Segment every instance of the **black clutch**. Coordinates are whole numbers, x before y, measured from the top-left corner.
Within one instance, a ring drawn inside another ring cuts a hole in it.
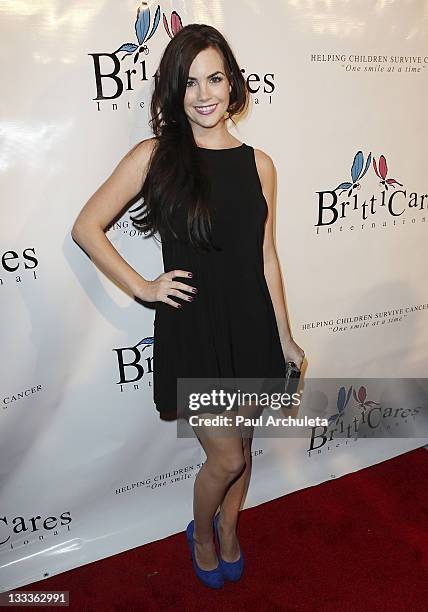
[[[295,392],[298,386],[301,374],[301,371],[293,361],[287,361],[285,371],[285,392],[289,393],[290,395]]]

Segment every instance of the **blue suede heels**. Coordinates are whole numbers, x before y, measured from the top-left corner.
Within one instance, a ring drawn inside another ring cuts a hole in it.
[[[222,559],[220,549],[220,542],[218,526],[219,516],[218,512],[214,517],[213,521],[216,540],[217,540],[219,562],[220,568],[225,579],[234,582],[238,581],[240,579],[243,572],[244,564],[244,559],[243,554],[241,549],[240,552],[240,556],[238,560],[234,562],[228,562]]]
[[[220,560],[217,567],[212,570],[204,570],[198,566],[195,556],[195,552],[193,536],[194,528],[194,519],[188,525],[186,529],[186,535],[191,554],[194,570],[196,575],[203,584],[211,588],[221,588],[224,584],[224,577],[221,569]]]

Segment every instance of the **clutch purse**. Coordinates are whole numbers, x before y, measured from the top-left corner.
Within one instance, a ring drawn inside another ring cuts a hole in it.
[[[293,361],[287,361],[285,369],[285,392],[289,393],[290,395],[295,392],[298,386],[301,374],[301,371]]]

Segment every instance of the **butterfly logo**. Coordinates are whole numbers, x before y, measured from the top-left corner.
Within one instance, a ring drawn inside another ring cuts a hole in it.
[[[375,158],[373,158],[373,167],[375,172],[377,176],[381,179],[380,184],[384,186],[387,191],[389,186],[393,186],[397,185],[404,186],[400,183],[392,178],[387,179],[386,177],[388,172],[387,164],[385,156],[381,155],[379,159],[379,165],[377,169]]]
[[[367,389],[363,386],[361,386],[356,394],[355,388],[353,391],[353,395],[355,400],[364,413],[368,406],[369,407],[380,405],[380,403],[370,400],[366,400],[367,396]]]
[[[130,42],[122,44],[113,54],[117,54],[121,52],[125,52],[121,59],[122,62],[126,56],[134,54],[133,62],[136,63],[143,52],[146,56],[150,51],[146,43],[150,40],[155,33],[159,25],[160,19],[160,7],[158,4],[152,24],[151,19],[151,14],[149,6],[144,8],[139,7],[137,11],[137,16],[135,24],[135,31],[138,44]],[[169,25],[166,15],[163,13],[163,22],[164,28],[169,37],[173,38],[183,27],[182,21],[179,15],[176,11],[172,11]]]
[[[367,408],[380,405],[380,403],[371,400],[367,400],[367,390],[365,386],[360,386],[357,392],[351,385],[347,392],[343,386],[339,389],[337,401],[337,413],[330,416],[328,419],[329,426],[333,421],[336,426],[339,420],[343,416],[351,395],[352,394],[359,407],[365,412]]]
[[[115,54],[125,51],[125,54],[122,56],[121,61],[126,57],[136,52],[134,56],[133,62],[136,63],[141,53],[148,54],[149,50],[146,44],[154,34],[158,27],[160,19],[160,6],[158,5],[155,14],[151,29],[150,30],[151,18],[150,8],[144,8],[142,11],[140,6],[137,11],[137,16],[135,24],[135,31],[138,44],[132,43],[126,43],[121,45],[114,53]]]
[[[360,182],[359,182],[366,173],[369,167],[371,160],[371,152],[369,155],[366,162],[365,166],[363,171],[364,161],[364,156],[362,151],[358,151],[355,156],[353,162],[351,169],[351,182],[344,182],[337,186],[334,191],[341,189],[339,196],[348,189],[348,197],[351,196],[354,189],[360,189]]]

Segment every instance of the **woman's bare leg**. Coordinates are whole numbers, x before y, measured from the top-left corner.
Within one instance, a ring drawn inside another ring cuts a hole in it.
[[[199,471],[195,480],[193,504],[195,555],[197,563],[202,569],[211,570],[218,566],[218,561],[213,541],[213,528],[212,519],[226,492],[233,481],[240,477],[246,466],[239,427],[234,426],[234,432],[229,426],[222,437],[220,427],[196,426],[194,430],[205,452],[207,459]]]
[[[242,443],[245,462],[245,468],[239,476],[229,487],[221,504],[219,522],[218,526],[221,543],[221,555],[224,560],[230,562],[237,561],[240,555],[240,551],[239,542],[236,533],[238,515],[247,493],[250,481],[252,464],[251,448],[254,430],[254,426],[247,426],[243,425],[241,428],[242,436]],[[248,404],[241,407],[238,413],[250,418],[255,418],[261,412],[257,405]]]

